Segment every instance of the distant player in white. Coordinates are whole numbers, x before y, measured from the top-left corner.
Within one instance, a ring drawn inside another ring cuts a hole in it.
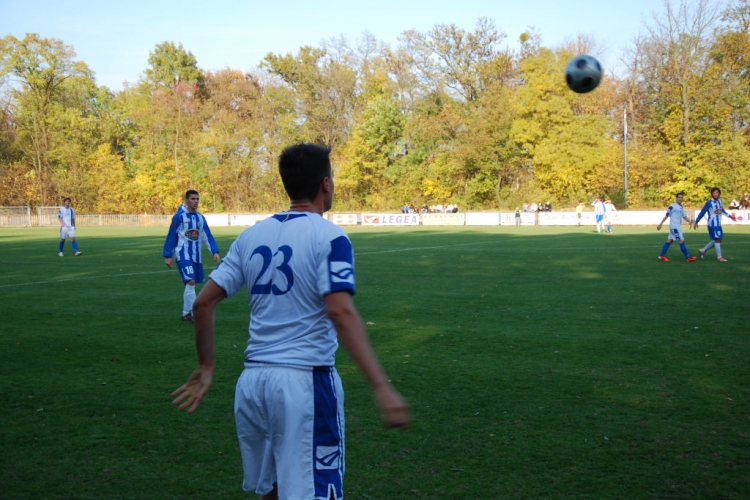
[[[64,206],[59,209],[58,215],[58,219],[61,226],[60,231],[59,254],[60,258],[64,256],[63,251],[66,238],[71,238],[71,244],[75,256],[79,256],[83,254],[78,248],[75,237],[76,236],[75,227],[75,214],[73,209],[71,206],[71,198],[68,197],[64,199]]]
[[[201,253],[201,245],[204,241],[210,250],[217,267],[221,261],[217,244],[203,215],[197,211],[199,200],[199,193],[194,190],[188,190],[185,195],[183,203],[173,217],[170,226],[164,245],[163,254],[167,267],[171,269],[173,253],[182,279],[184,284],[182,321],[193,321],[192,308],[195,299],[195,283],[204,283],[204,274]]]
[[[616,209],[613,203],[609,199],[604,202],[605,212],[605,217],[607,224],[607,232],[612,234],[612,227],[615,216]]]
[[[243,490],[256,490],[261,499],[331,500],[343,498],[344,438],[343,391],[334,364],[335,352],[341,340],[374,389],[374,396],[389,427],[405,427],[409,420],[408,406],[390,384],[373,352],[363,323],[350,298],[354,292],[353,248],[345,232],[321,217],[331,207],[334,188],[328,149],[310,144],[300,144],[284,149],[279,160],[279,171],[285,188],[291,199],[290,209],[263,221],[244,231],[232,245],[221,266],[214,271],[194,304],[196,345],[200,364],[185,384],[174,392],[174,403],[191,413],[198,407],[210,386],[214,369],[214,312],[218,303],[246,286],[251,310],[250,336],[245,353],[245,368],[237,383],[235,397],[235,416],[244,472]]]
[[[600,198],[596,198],[592,204],[594,207],[597,232],[601,233],[605,211],[606,209],[604,204]]]
[[[662,225],[668,218],[670,219],[669,230],[669,234],[666,242],[663,246],[661,253],[658,258],[666,263],[670,260],[665,256],[673,241],[678,241],[681,249],[686,258],[687,262],[694,262],[697,258],[690,255],[685,243],[681,227],[682,220],[686,220],[691,227],[693,222],[686,215],[683,205],[684,193],[677,193],[675,203],[669,206],[665,215],[661,222],[657,225],[657,230],[661,230]]]
[[[721,223],[722,214],[736,221],[735,216],[727,213],[723,207],[722,201],[720,197],[722,191],[717,187],[711,188],[711,197],[706,203],[696,218],[694,228],[697,228],[699,221],[705,216],[707,216],[707,225],[709,236],[711,240],[706,246],[699,251],[702,260],[706,253],[710,248],[715,247],[718,261],[723,262],[728,262],[722,255],[721,246],[723,235]]]

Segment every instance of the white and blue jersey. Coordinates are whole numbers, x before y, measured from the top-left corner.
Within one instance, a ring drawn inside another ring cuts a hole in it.
[[[721,224],[722,215],[730,216],[723,207],[723,204],[721,198],[715,200],[711,197],[706,203],[696,218],[696,225],[705,215],[707,218],[707,227],[710,238],[714,240],[719,240],[723,238],[723,232]]]
[[[75,216],[73,208],[69,208],[61,207],[58,213],[58,219],[60,219],[66,227],[75,227]]]
[[[201,256],[201,244],[204,240],[213,255],[220,252],[203,215],[198,212],[190,213],[185,205],[181,205],[172,219],[169,231],[164,244],[163,255],[166,259],[174,257],[177,262],[187,262],[202,263]]]
[[[684,207],[680,203],[675,202],[668,207],[667,211],[665,216],[669,217],[670,223],[669,222],[670,232],[675,229],[680,230],[682,224],[682,220],[687,217]]]
[[[705,216],[707,216],[707,225],[710,227],[721,227],[721,221],[722,215],[730,216],[723,207],[723,204],[721,198],[715,200],[711,197],[706,203],[696,218],[696,224]]]
[[[594,206],[595,218],[596,222],[600,222],[603,220],[606,209],[604,203],[600,201],[595,201],[591,204]]]
[[[291,364],[311,367],[333,366],[338,345],[336,330],[327,314],[324,296],[330,293],[344,291],[355,294],[354,257],[351,242],[344,231],[315,213],[303,212],[283,212],[265,220],[244,231],[232,245],[221,266],[213,271],[209,277],[231,297],[243,287],[247,288],[251,314],[249,330],[250,336],[245,353],[247,365],[254,362]]]

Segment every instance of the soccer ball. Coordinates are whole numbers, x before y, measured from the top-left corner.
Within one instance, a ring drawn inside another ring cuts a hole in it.
[[[582,55],[574,58],[566,65],[565,74],[567,84],[570,89],[577,93],[586,93],[595,89],[601,81],[602,71],[600,63],[593,57],[586,55]]]

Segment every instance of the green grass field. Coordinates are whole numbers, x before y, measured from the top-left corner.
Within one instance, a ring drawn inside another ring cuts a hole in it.
[[[348,229],[355,248],[358,294],[354,297],[385,370],[412,406],[414,424],[405,432],[383,430],[367,385],[342,349],[337,360],[347,396],[347,453],[346,498],[353,499],[745,499],[750,498],[750,228],[727,227],[723,249],[729,263],[717,263],[712,249],[706,260],[687,264],[675,244],[668,264],[656,260],[667,233],[648,228],[616,227],[613,235],[596,234],[589,228],[466,228]],[[55,228],[0,229],[0,423],[0,499],[89,499],[256,498],[241,491],[241,467],[233,420],[234,384],[241,370],[249,316],[244,291],[220,305],[217,314],[217,370],[211,390],[198,412],[190,416],[172,407],[170,393],[184,382],[196,364],[191,325],[180,321],[182,287],[176,271],[167,271],[160,254],[166,230],[138,228],[79,229],[78,242],[85,255],[74,259],[68,241],[65,258],[58,258]],[[239,230],[217,227],[214,232],[224,255]],[[685,234],[694,255],[708,239],[704,229]]]

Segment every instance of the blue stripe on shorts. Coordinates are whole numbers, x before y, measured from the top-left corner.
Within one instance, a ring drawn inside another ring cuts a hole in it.
[[[335,492],[335,499],[343,498],[344,455],[341,422],[343,415],[339,414],[333,375],[333,367],[314,367],[313,372],[314,406],[314,424],[313,453],[315,492],[315,498],[323,498],[328,499],[331,491]]]

